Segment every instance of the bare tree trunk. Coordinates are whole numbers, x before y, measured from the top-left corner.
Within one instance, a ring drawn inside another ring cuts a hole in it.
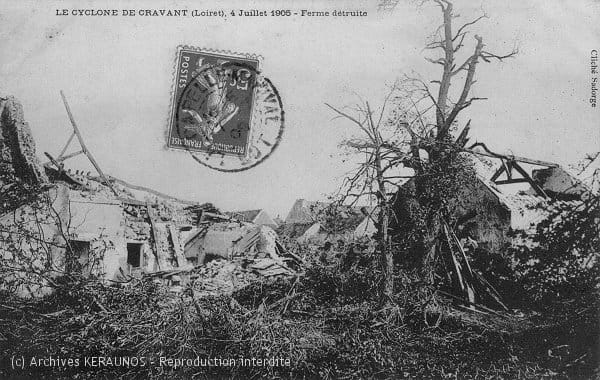
[[[351,196],[357,199],[364,195],[375,196],[379,212],[377,220],[377,233],[375,237],[377,244],[377,251],[380,257],[380,266],[382,273],[380,293],[382,305],[388,305],[393,304],[394,288],[394,266],[390,226],[393,220],[391,216],[392,209],[386,185],[393,183],[387,171],[394,168],[400,160],[408,157],[404,155],[399,156],[399,149],[385,140],[382,134],[382,127],[381,122],[385,106],[385,102],[376,124],[373,119],[373,113],[368,102],[365,102],[365,107],[359,111],[365,116],[361,121],[327,104],[325,104],[339,115],[353,122],[364,134],[364,138],[357,141],[347,141],[346,145],[368,155],[366,160],[352,178],[348,178],[349,187],[346,197]],[[365,182],[361,184],[356,190],[354,186],[360,182],[363,177]],[[413,140],[415,149],[417,144],[416,135]],[[358,193],[350,194],[353,189]],[[386,102],[393,93],[391,91]]]
[[[393,254],[390,243],[389,224],[389,207],[386,192],[384,186],[384,179],[381,170],[380,161],[376,156],[377,168],[377,182],[381,189],[378,195],[379,199],[380,211],[378,219],[380,231],[379,248],[381,255],[381,260],[383,276],[382,294],[384,298],[384,303],[387,304],[392,301],[394,290],[394,284],[393,271],[394,267],[393,260]]]
[[[452,72],[454,64],[454,50],[452,38],[452,5],[450,2],[444,9],[442,6],[443,15],[444,37],[443,45],[444,53],[444,58],[440,61],[443,65],[443,72],[438,95],[436,114],[436,119],[438,132],[442,131],[445,127],[446,123],[446,112],[448,95],[451,82]]]
[[[393,261],[393,254],[390,243],[389,224],[389,207],[386,199],[380,211],[379,217],[379,221],[381,232],[380,236],[379,247],[381,254],[381,259],[383,278],[382,294],[384,298],[384,303],[387,304],[392,301],[394,290],[394,285],[393,270],[394,266]]]
[[[388,197],[385,185],[385,175],[382,163],[381,154],[381,149],[382,143],[381,138],[373,123],[371,111],[367,102],[367,109],[371,126],[376,144],[376,148],[374,152],[374,159],[376,171],[376,179],[378,187],[377,196],[380,212],[378,217],[379,227],[379,239],[378,243],[381,256],[381,263],[383,275],[382,294],[383,297],[382,302],[385,306],[393,302],[394,287],[394,275],[393,253],[391,247],[391,241],[389,231],[389,224],[390,206],[388,201]]]

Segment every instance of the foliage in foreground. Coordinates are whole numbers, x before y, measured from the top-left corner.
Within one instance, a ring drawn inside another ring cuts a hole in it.
[[[600,285],[600,196],[596,194],[589,194],[586,199],[574,206],[558,202],[554,202],[550,211],[546,218],[539,223],[534,234],[520,234],[525,243],[513,248],[511,253],[516,264],[515,269],[518,279],[532,296],[532,300],[541,305],[559,300],[576,298],[580,294],[589,292]]]
[[[598,296],[590,293],[556,311],[552,318],[538,318],[535,325],[523,318],[480,315],[470,312],[458,312],[406,275],[395,280],[399,287],[395,306],[381,310],[375,295],[379,274],[368,263],[373,260],[358,260],[345,265],[312,266],[300,277],[253,284],[231,296],[194,298],[191,293],[173,294],[151,282],[143,281],[128,287],[111,287],[78,279],[67,279],[54,295],[41,301],[25,301],[2,295],[0,301],[0,346],[2,358],[0,377],[22,375],[26,377],[99,378],[130,377],[149,378],[190,378],[251,378],[452,378],[495,378],[588,377],[593,373],[598,355],[598,331]],[[292,366],[174,367],[159,363],[160,358],[289,358]],[[29,357],[82,358],[78,368],[29,368],[17,371],[10,369],[10,357],[14,355]],[[115,366],[85,367],[82,359],[86,357],[145,357],[146,366]]]

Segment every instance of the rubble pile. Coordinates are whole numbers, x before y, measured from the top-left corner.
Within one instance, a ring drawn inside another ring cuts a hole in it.
[[[277,234],[269,227],[240,222],[229,221],[212,224],[192,235],[187,239],[191,244],[187,245],[186,254],[190,260],[194,254],[201,259],[193,269],[183,271],[179,270],[160,272],[149,274],[155,278],[160,278],[166,283],[174,286],[173,291],[182,291],[189,285],[197,296],[221,294],[229,294],[256,281],[277,276],[288,276],[296,274],[300,267],[301,260],[285,250],[277,239]]]
[[[193,268],[159,271],[145,274],[146,277],[152,278],[164,285],[170,286],[171,291],[178,293],[188,288],[192,289],[195,296],[200,297],[210,295],[230,294],[254,282],[283,275],[291,275],[296,273],[287,267],[275,266],[271,263],[263,259],[258,261],[243,259],[230,260],[219,258]]]
[[[245,270],[237,263],[222,259],[217,259],[209,262],[206,265],[198,267],[194,270],[195,275],[190,276],[194,283],[192,285],[196,295],[206,295],[229,294],[236,290],[248,285],[252,282],[259,280],[257,276]]]
[[[261,279],[294,275],[299,271],[302,260],[291,253],[287,252],[277,239],[277,234],[269,227],[240,222],[229,221],[212,224],[187,235],[186,254],[188,261],[198,263],[194,267],[180,268],[146,273],[145,276],[153,278],[164,284],[171,286],[172,291],[177,292],[183,291],[187,288],[193,289],[196,296],[223,294],[229,294],[252,283]]]
[[[50,259],[39,257],[37,244],[20,244],[20,255],[28,260],[49,260],[43,266],[59,272],[68,271],[64,258],[69,252],[84,267],[94,267],[94,273],[87,272],[112,282],[128,283],[135,277],[150,277],[177,290],[182,290],[190,285],[202,292],[228,293],[262,277],[296,274],[301,260],[286,252],[278,240],[277,234],[269,227],[242,220],[229,213],[223,213],[210,203],[200,203],[179,199],[149,188],[134,185],[104,173],[87,148],[72,118],[73,132],[62,152],[56,156],[46,153],[49,161],[42,165],[36,155],[35,143],[24,117],[21,105],[14,98],[0,98],[0,207],[0,227],[27,228],[32,231],[44,231],[38,242],[54,253]],[[7,211],[19,214],[30,205],[31,199],[22,196],[24,185],[31,185],[32,193],[48,194],[48,203],[44,215],[17,221]],[[84,152],[97,174],[65,168],[66,160]],[[82,150],[70,153],[66,150],[75,136]],[[3,205],[12,193],[18,202],[10,202],[10,207]],[[0,258],[11,254],[0,245]]]

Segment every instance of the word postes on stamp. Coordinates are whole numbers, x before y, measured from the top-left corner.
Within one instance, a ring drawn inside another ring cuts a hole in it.
[[[176,72],[168,134],[168,148],[187,150],[197,162],[220,171],[233,172],[246,170],[259,164],[269,157],[280,142],[284,127],[284,114],[282,101],[274,84],[259,71],[259,59],[252,56],[236,54],[223,54],[190,47],[179,47],[177,54]]]

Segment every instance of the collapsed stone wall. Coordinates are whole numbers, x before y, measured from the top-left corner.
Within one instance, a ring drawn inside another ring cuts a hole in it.
[[[148,220],[148,215],[145,206],[132,205],[126,204],[124,207],[125,237],[127,240],[138,241],[150,241],[151,235],[151,226]]]
[[[0,98],[0,217],[8,211],[20,210],[32,203],[34,199],[23,194],[41,194],[49,188],[60,186],[65,191],[64,220],[76,219],[68,235],[79,241],[90,242],[89,251],[102,251],[103,270],[109,279],[116,279],[122,272],[125,276],[138,265],[129,267],[129,252],[134,258],[139,245],[143,272],[162,273],[176,271],[190,271],[194,268],[187,260],[184,252],[186,232],[201,225],[225,219],[212,204],[190,206],[189,202],[182,202],[154,191],[117,182],[110,188],[94,177],[77,172],[56,176],[53,170],[44,168],[36,154],[35,142],[28,124],[24,121],[23,108],[15,98]],[[241,232],[235,241],[225,241],[226,245],[238,262],[213,268],[216,277],[231,277],[232,271],[253,273],[257,275],[270,276],[293,273],[281,256],[282,248],[276,244],[276,234],[253,225],[247,229],[241,229],[239,223],[234,223]],[[64,258],[64,247],[60,248],[59,256]],[[24,250],[32,254],[31,246]]]
[[[32,201],[41,186],[47,184],[48,180],[43,167],[36,155],[35,143],[28,125],[24,120],[22,105],[13,97],[5,98],[0,97],[0,216]]]
[[[5,176],[13,176],[28,184],[36,184],[49,181],[40,162],[36,154],[35,142],[28,124],[24,119],[23,108],[21,104],[13,97],[0,98],[0,172]]]

